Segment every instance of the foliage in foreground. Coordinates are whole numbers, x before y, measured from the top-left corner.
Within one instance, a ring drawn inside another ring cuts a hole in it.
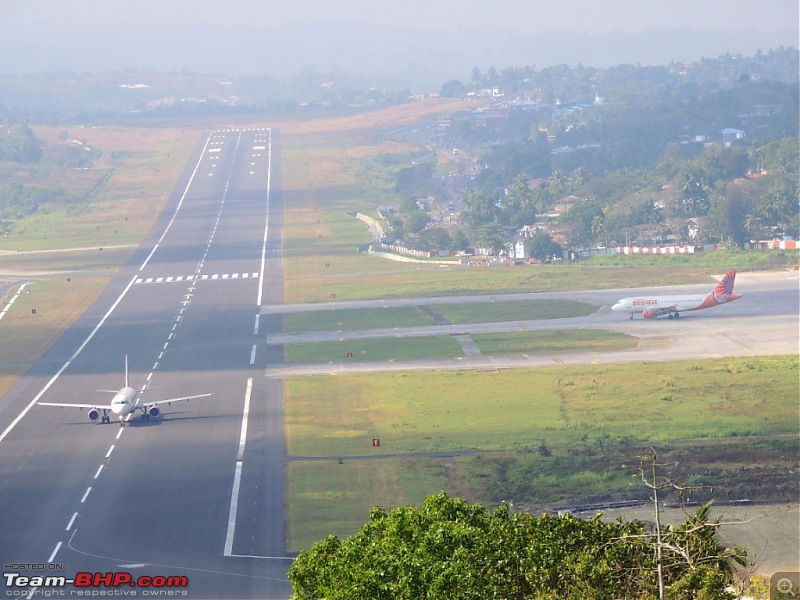
[[[342,540],[332,535],[299,555],[289,571],[294,600],[325,598],[329,599],[516,598],[552,599],[655,598],[658,594],[658,579],[653,540],[641,522],[602,522],[598,516],[587,521],[571,516],[513,514],[506,504],[492,510],[441,494],[429,496],[420,507],[400,507],[388,512],[374,507],[367,522],[356,535]],[[715,599],[732,598],[724,590],[731,580],[731,567],[718,545],[714,525],[708,523],[708,505],[680,527],[662,531],[662,561],[667,599]]]

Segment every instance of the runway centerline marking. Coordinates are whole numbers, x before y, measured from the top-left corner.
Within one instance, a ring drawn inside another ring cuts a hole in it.
[[[72,516],[67,525],[65,529],[65,531],[70,531],[78,515],[78,512],[75,512]]]
[[[88,496],[92,489],[91,487],[88,487],[83,496],[80,502],[81,503],[85,503],[86,500]]]
[[[54,549],[47,562],[51,564],[54,560],[62,544],[63,543],[59,541],[56,545]]]
[[[246,443],[247,429],[249,414],[250,401],[251,397],[253,380],[252,378],[248,378],[246,390],[242,421],[238,451],[237,456],[237,460],[242,461]]]

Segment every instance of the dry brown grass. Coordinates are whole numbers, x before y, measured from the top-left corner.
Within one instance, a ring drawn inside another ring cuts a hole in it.
[[[459,100],[434,99],[409,103],[368,112],[359,112],[352,115],[311,119],[289,119],[282,121],[262,124],[280,128],[284,134],[309,134],[316,135],[326,133],[341,134],[345,132],[348,138],[361,135],[371,135],[415,123],[424,118],[475,108],[473,103]]]
[[[68,138],[82,140],[88,147],[103,152],[89,169],[61,168],[45,164],[40,169],[17,173],[15,178],[24,184],[52,188],[61,187],[74,198],[83,200],[68,206],[51,205],[19,223],[11,235],[0,239],[0,250],[27,250],[127,244],[136,243],[148,232],[165,203],[198,140],[199,132],[190,130],[148,129],[125,127],[72,128],[68,133]],[[59,127],[34,126],[34,131],[43,144],[45,155],[59,145],[75,145],[60,138],[65,128]]]

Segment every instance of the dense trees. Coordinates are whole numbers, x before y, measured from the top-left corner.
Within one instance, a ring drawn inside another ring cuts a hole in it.
[[[562,247],[551,238],[550,234],[542,233],[529,239],[527,245],[527,249],[530,256],[540,261],[545,261],[555,257],[560,258],[562,254]]]
[[[582,201],[563,216],[555,233],[563,233],[571,245],[584,246],[595,242],[657,244],[667,239],[682,242],[742,242],[766,236],[800,233],[798,214],[798,146],[797,137],[798,51],[782,48],[750,57],[728,55],[688,65],[676,63],[661,67],[622,65],[604,70],[587,67],[566,67],[472,70],[473,89],[501,89],[506,96],[536,98],[535,107],[524,103],[509,106],[506,118],[487,119],[478,126],[459,125],[452,130],[458,143],[473,144],[484,166],[476,181],[477,187],[465,195],[462,222],[473,234],[492,224],[515,228],[534,224],[536,217],[571,195]]]
[[[640,522],[602,522],[599,516],[585,521],[575,517],[513,513],[507,504],[493,510],[442,494],[427,497],[421,508],[400,507],[388,512],[374,507],[367,522],[355,536],[342,540],[332,535],[298,556],[289,571],[294,599],[341,599],[508,598],[568,599],[657,598],[658,584],[654,539]],[[705,507],[679,527],[662,529],[661,568],[668,598],[677,600],[694,598],[721,599],[733,597],[723,590],[730,581],[730,567],[725,554],[720,552],[715,530]]]
[[[0,126],[0,161],[10,161],[20,163],[34,163],[38,161],[42,158],[43,154],[40,144],[30,128],[25,123],[14,123]]]
[[[18,182],[13,182],[5,186],[0,186],[0,217],[8,219],[19,219],[36,213],[43,204],[50,202],[61,202],[69,200],[63,188],[47,189],[36,186],[24,186]]]

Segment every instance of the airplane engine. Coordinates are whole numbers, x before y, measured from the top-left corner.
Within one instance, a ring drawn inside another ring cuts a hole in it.
[[[658,316],[658,312],[656,309],[652,309],[648,308],[643,311],[643,317],[648,319],[652,319],[657,317]]]
[[[88,417],[91,421],[95,422],[96,421],[100,418],[99,410],[98,409],[93,407],[88,412]]]
[[[148,409],[148,415],[152,417],[158,417],[161,411],[160,410],[157,406],[153,406]]]

